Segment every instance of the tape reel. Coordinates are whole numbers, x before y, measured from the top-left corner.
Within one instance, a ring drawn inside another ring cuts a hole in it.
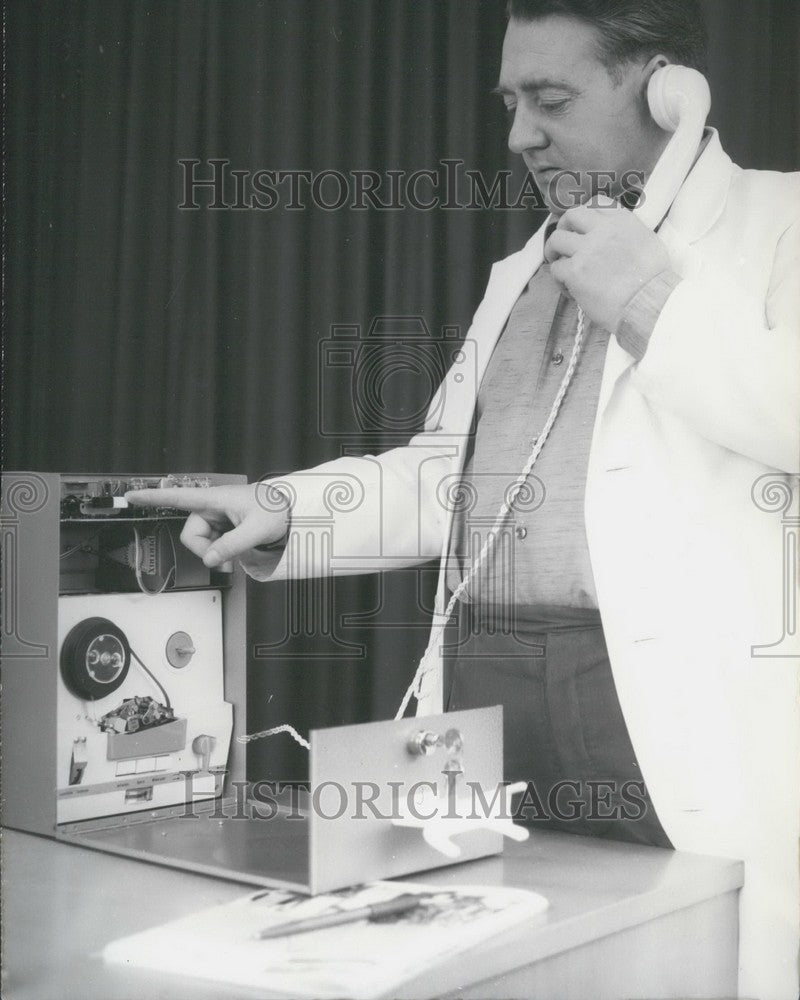
[[[60,658],[61,675],[67,688],[75,696],[85,700],[99,700],[114,692],[123,684],[130,666],[131,656],[129,643],[123,631],[110,620],[102,617],[92,617],[82,621],[73,627],[66,637],[62,646]]]

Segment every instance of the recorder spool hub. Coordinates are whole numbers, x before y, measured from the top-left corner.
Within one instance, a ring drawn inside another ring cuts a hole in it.
[[[176,669],[181,669],[187,666],[196,652],[193,641],[190,635],[183,631],[179,631],[172,634],[167,641],[165,652],[166,658],[170,665]]]
[[[94,700],[101,699],[112,693],[122,685],[129,670],[131,656],[128,641],[123,631],[110,620],[99,617],[85,619],[73,627],[64,640],[61,652],[60,663],[63,680],[70,692],[81,699]]]

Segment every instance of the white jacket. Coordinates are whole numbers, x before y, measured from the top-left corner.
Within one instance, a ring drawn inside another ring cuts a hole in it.
[[[797,844],[800,831],[800,733],[798,599],[800,555],[800,175],[741,170],[731,163],[714,132],[659,231],[682,281],[667,300],[642,361],[638,364],[611,339],[607,353],[589,463],[585,507],[587,536],[602,620],[619,698],[642,772],[660,819],[676,849],[745,859],[740,925],[740,991],[747,996],[796,1000],[800,893]],[[243,561],[248,572],[260,579],[378,571],[447,556],[453,492],[462,467],[478,386],[514,302],[542,261],[543,226],[521,251],[496,264],[466,340],[429,411],[427,427],[406,446],[375,457],[345,458],[278,480],[292,496],[292,541],[279,561],[258,555]],[[423,714],[442,710],[441,671],[434,673],[418,708]],[[436,606],[440,615],[447,599],[442,570]]]

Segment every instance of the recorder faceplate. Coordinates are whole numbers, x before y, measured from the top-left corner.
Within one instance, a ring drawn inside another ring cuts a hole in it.
[[[196,799],[215,795],[226,770],[232,725],[232,708],[224,699],[222,625],[222,594],[216,590],[163,593],[154,599],[141,594],[97,594],[59,597],[58,608],[60,678],[58,686],[57,745],[57,822],[62,823],[182,803],[188,794]],[[64,683],[65,668],[73,675],[83,665],[89,675],[93,668],[113,672],[126,643],[130,650],[130,666],[120,684],[109,693],[87,699]],[[195,651],[181,667],[170,664],[167,653],[179,632]],[[210,737],[208,761],[192,747],[201,736]],[[83,627],[89,634],[70,647],[68,638]]]

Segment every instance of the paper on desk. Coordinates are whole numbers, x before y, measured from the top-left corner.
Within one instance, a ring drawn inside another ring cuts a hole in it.
[[[344,998],[370,1000],[451,957],[473,949],[500,932],[532,920],[549,906],[545,897],[522,889],[475,886],[439,887],[405,883],[379,882],[311,898],[281,890],[266,890],[108,944],[103,953],[105,961],[235,985],[255,987],[287,997]],[[254,935],[268,927],[336,910],[366,906],[407,893],[421,894],[423,902],[413,910],[378,921],[361,921],[290,936],[257,941]]]

